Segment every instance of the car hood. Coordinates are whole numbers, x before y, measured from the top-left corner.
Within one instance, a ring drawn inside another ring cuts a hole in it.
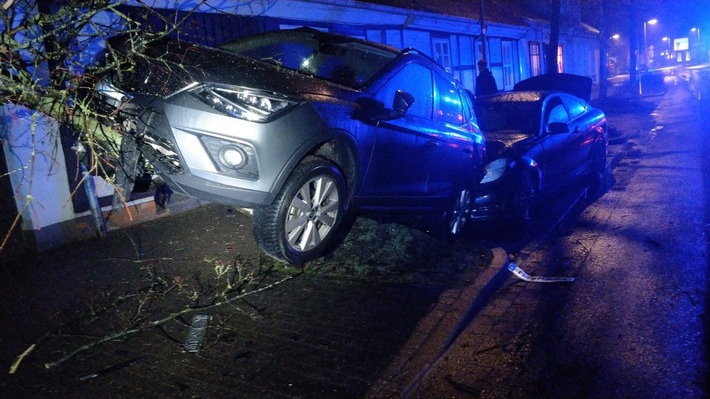
[[[125,92],[168,97],[195,83],[213,83],[233,85],[281,93],[293,97],[304,97],[310,95],[319,95],[333,97],[346,97],[345,92],[355,91],[311,76],[257,60],[230,53],[224,50],[169,40],[160,40],[149,45],[143,56],[130,58],[131,55],[126,53],[128,63],[133,66],[121,72],[114,72],[112,78],[115,84]],[[120,43],[116,43],[114,48],[126,47]]]
[[[530,90],[539,91],[563,91],[574,95],[588,102],[590,101],[593,81],[591,78],[579,75],[559,73],[547,74],[535,76],[521,81],[514,85],[513,91],[526,91]]]
[[[484,136],[486,140],[486,156],[489,162],[499,158],[510,156],[515,153],[519,152],[521,147],[525,147],[525,144],[532,139],[532,135],[519,131],[496,131],[492,132],[484,132]]]

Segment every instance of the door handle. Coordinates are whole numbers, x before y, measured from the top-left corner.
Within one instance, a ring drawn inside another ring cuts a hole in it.
[[[430,140],[425,143],[425,147],[430,148],[435,148],[439,146],[439,142],[435,140]]]

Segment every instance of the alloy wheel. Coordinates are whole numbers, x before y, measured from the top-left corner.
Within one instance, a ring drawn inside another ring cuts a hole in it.
[[[290,202],[285,221],[284,228],[288,243],[294,250],[302,252],[318,247],[323,240],[330,234],[338,218],[340,195],[336,183],[328,176],[320,175],[307,181],[297,192]]]

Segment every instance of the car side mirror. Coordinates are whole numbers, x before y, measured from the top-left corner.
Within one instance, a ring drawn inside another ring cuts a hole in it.
[[[353,117],[359,120],[378,122],[380,121],[398,119],[405,115],[409,108],[414,102],[414,97],[409,93],[402,91],[397,91],[394,96],[393,101],[393,109],[387,109],[382,102],[366,97],[356,99],[357,108]]]
[[[401,90],[397,90],[394,96],[393,105],[393,110],[392,119],[403,117],[411,106],[415,101],[414,97],[409,93]]]
[[[567,124],[566,123],[558,122],[552,122],[548,124],[548,132],[551,134],[569,133],[569,128]]]

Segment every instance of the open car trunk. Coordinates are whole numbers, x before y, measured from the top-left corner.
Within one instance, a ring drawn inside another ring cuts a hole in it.
[[[590,101],[593,80],[591,78],[579,75],[560,73],[546,74],[535,76],[521,81],[514,85],[513,91],[533,90],[556,91],[563,91],[574,95],[588,102]]]

